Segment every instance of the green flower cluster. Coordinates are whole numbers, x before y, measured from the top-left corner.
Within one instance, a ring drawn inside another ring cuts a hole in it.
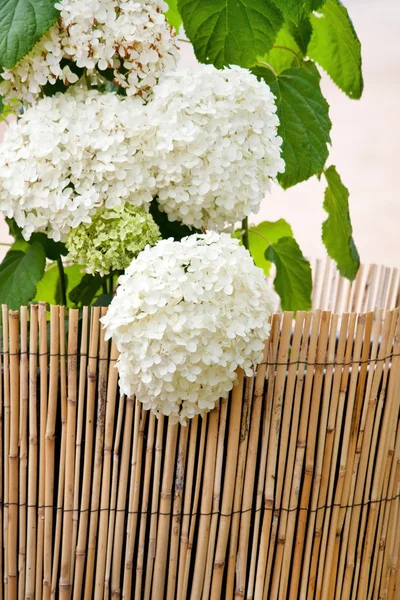
[[[97,273],[102,276],[114,271],[123,271],[141,251],[148,245],[154,245],[160,238],[160,232],[151,215],[144,210],[128,204],[114,208],[99,210],[92,218],[91,223],[81,223],[77,228],[70,231],[66,243],[70,259],[77,263],[85,265],[88,273],[93,274]]]

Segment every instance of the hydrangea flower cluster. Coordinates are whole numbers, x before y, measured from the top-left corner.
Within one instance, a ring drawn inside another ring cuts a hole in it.
[[[154,91],[154,97],[148,107],[150,120],[155,132],[157,151],[154,167],[159,205],[171,221],[178,220],[190,227],[220,230],[259,210],[260,204],[276,176],[284,170],[284,162],[280,156],[282,139],[277,135],[278,119],[273,95],[268,86],[246,70],[235,66],[220,71],[209,65],[202,65],[196,69],[180,69],[166,74]]]
[[[176,242],[171,239],[159,241],[153,248],[147,247],[121,276],[116,296],[103,320],[108,338],[113,337],[120,352],[118,367],[122,392],[128,395],[136,395],[146,409],[169,416],[172,422],[185,423],[186,419],[213,409],[218,399],[227,396],[236,379],[235,369],[242,367],[248,375],[252,373],[252,367],[261,361],[264,343],[268,336],[270,327],[268,320],[273,308],[273,296],[261,269],[256,267],[248,251],[229,235],[212,232],[203,235],[193,235]]]
[[[175,44],[173,32],[167,23],[163,13],[169,6],[162,0],[61,0],[57,7],[61,12],[59,20],[26,57],[21,60],[13,69],[4,71],[2,76],[5,81],[0,84],[0,93],[9,102],[21,101],[31,103],[37,100],[44,85],[53,84],[61,80],[67,85],[76,83],[79,77],[69,63],[71,61],[78,67],[87,69],[89,73],[100,72],[112,78],[117,85],[125,89],[128,95],[138,94],[146,98],[163,72],[175,68],[178,58],[178,50]]]
[[[74,88],[67,93],[44,98],[27,110],[20,120],[9,127],[0,148],[0,209],[8,218],[14,218],[23,231],[24,238],[28,239],[34,231],[42,231],[55,240],[65,241],[68,232],[82,223],[88,223],[99,208],[111,208],[127,202],[139,207],[148,207],[155,193],[155,180],[151,173],[152,158],[148,150],[146,156],[141,149],[151,134],[139,98],[122,98],[114,94]]]
[[[98,273],[102,276],[114,271],[124,270],[139,253],[144,249],[147,244],[154,245],[160,238],[160,232],[151,215],[144,210],[128,204],[122,206],[100,210],[93,217],[91,223],[83,223],[69,233],[66,244],[70,259],[79,264],[84,264],[88,273],[93,274]]]

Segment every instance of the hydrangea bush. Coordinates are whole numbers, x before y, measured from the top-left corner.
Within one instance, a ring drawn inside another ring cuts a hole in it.
[[[208,410],[232,389],[239,366],[248,373],[260,360],[276,298],[267,278],[274,262],[274,286],[284,310],[311,308],[311,269],[293,236],[290,225],[282,220],[249,226],[266,195],[272,203],[274,184],[287,188],[315,175],[327,178],[324,206],[329,215],[322,228],[324,244],[343,275],[354,280],[360,262],[352,236],[347,191],[334,166],[326,167],[331,126],[327,104],[321,92],[317,62],[350,97],[360,97],[362,90],[360,45],[346,9],[336,0],[318,0],[309,7],[266,1],[254,11],[241,4],[233,22],[220,4],[183,0],[167,3],[157,0],[31,0],[32,10],[22,15],[17,0],[12,0],[0,14],[1,108],[3,119],[13,111],[17,117],[9,125],[0,148],[0,208],[16,241],[0,268],[0,301],[14,308],[31,301],[56,302],[60,293],[63,304],[80,308],[84,304],[111,305],[103,323],[118,345],[120,381],[124,394],[136,394],[146,407],[180,422]],[[192,44],[200,63],[196,69],[180,68],[177,32],[184,21],[180,35]],[[53,260],[58,263],[58,281],[54,279]],[[17,299],[10,294],[16,285],[20,293]],[[337,44],[349,51],[337,54]]]

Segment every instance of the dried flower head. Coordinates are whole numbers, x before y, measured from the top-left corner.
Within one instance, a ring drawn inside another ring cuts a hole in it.
[[[175,68],[178,58],[178,50],[175,44],[174,35],[163,14],[168,7],[164,0],[62,0],[56,6],[61,12],[59,21],[52,27],[27,56],[22,59],[14,68],[3,72],[2,77],[5,81],[0,84],[0,92],[9,103],[21,102],[32,103],[38,99],[43,86],[61,81],[68,86],[77,82],[79,69],[86,69],[89,74],[98,72],[125,89],[128,95],[139,95],[146,97],[164,71]]]

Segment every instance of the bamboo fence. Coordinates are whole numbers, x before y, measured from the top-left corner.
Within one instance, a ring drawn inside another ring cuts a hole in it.
[[[151,600],[285,599],[364,600],[400,599],[400,322],[398,270],[372,266],[362,271],[352,287],[340,278],[330,264],[315,267],[314,312],[274,313],[263,362],[252,379],[240,375],[231,396],[205,417],[193,419],[187,427],[176,426],[143,410],[140,404],[119,394],[115,347],[105,341],[99,320],[105,309],[96,307],[79,311],[39,303],[13,312],[2,306],[0,412],[0,568],[3,575],[0,599],[129,598]]]

